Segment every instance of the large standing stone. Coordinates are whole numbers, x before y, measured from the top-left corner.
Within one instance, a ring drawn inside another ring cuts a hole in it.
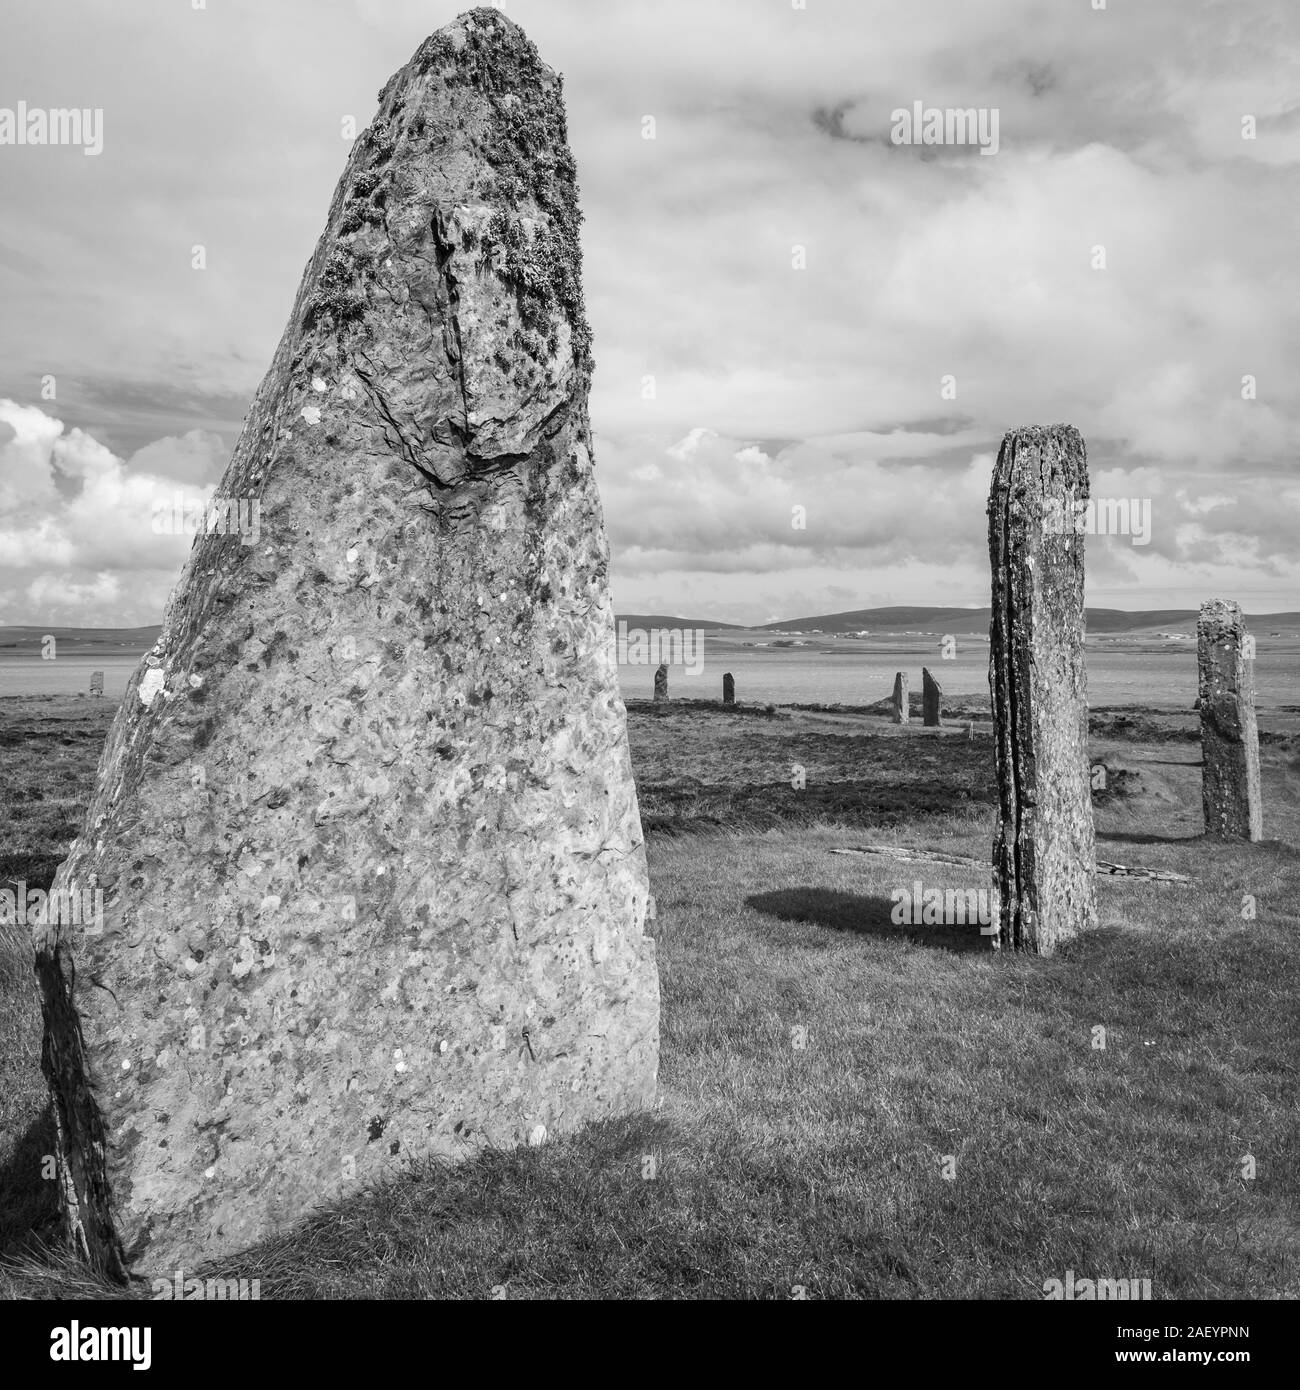
[[[936,727],[942,726],[941,711],[942,689],[927,668],[923,668],[922,674],[923,688],[923,721],[925,726]]]
[[[48,928],[37,939],[46,1022],[45,1060],[62,1150],[61,1184],[74,1241],[101,1270],[167,1274],[273,1235],[317,1203],[381,1179],[411,1158],[530,1141],[654,1102],[659,994],[652,941],[646,938],[647,872],[617,673],[607,545],[593,472],[587,403],[591,358],[581,290],[576,190],[559,80],[512,21],[479,8],[433,35],[382,91],[377,119],[353,149],[285,332],[217,495],[261,501],[260,543],[216,529],[198,536],[156,645],[131,683],[101,760],[98,791],[56,886],[85,885],[95,874],[107,900],[103,935]]]
[[[668,699],[668,663],[661,663],[656,671],[654,679],[654,701],[662,701]]]
[[[723,679],[723,704],[733,704],[735,700],[735,684],[733,674],[729,672],[724,674]]]
[[[1263,837],[1257,724],[1254,701],[1253,648],[1240,607],[1234,602],[1215,600],[1202,604],[1198,626],[1199,703],[1203,763],[1203,804],[1206,832],[1209,836],[1257,841]]]
[[[1004,437],[995,468],[988,507],[992,592],[989,677],[993,709],[1000,823],[993,849],[995,891],[999,900],[1001,945],[1045,955],[1096,921],[1094,827],[1090,792],[1084,637],[1084,548],[1081,530],[1051,524],[1062,514],[1074,516],[1073,503],[1089,496],[1085,444],[1077,429],[1062,425],[1016,429]]]
[[[910,717],[908,682],[907,672],[897,672],[891,699],[892,709],[892,722],[899,724],[908,724]]]

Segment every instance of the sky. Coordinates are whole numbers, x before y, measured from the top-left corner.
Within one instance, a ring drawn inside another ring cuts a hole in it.
[[[597,356],[591,410],[617,609],[742,623],[892,604],[982,606],[990,598],[985,503],[999,440],[1016,425],[1073,423],[1086,439],[1093,494],[1149,506],[1150,534],[1087,537],[1087,603],[1105,608],[1195,608],[1207,597],[1235,598],[1251,613],[1300,610],[1300,257],[1300,7],[1288,0],[910,0],[508,0],[504,8],[563,76],[584,212],[585,289]],[[268,368],[352,141],[374,116],[379,89],[427,36],[467,6],[416,0],[23,0],[0,18],[0,143],[7,110],[73,107],[102,112],[101,147],[0,144],[0,624],[132,626],[158,622],[191,540],[152,533],[154,500],[216,490],[256,387]],[[900,111],[983,111],[985,143],[904,143]]]

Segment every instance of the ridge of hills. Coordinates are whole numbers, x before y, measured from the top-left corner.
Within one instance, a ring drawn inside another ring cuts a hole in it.
[[[615,623],[625,623],[628,628],[687,628],[714,631],[841,634],[869,630],[874,636],[886,632],[988,633],[990,618],[989,608],[897,606],[850,610],[837,613],[784,619],[755,626],[662,614],[617,613]],[[37,652],[46,636],[53,636],[66,652],[117,654],[148,651],[162,632],[159,625],[115,628],[21,625],[0,625],[0,654]],[[1182,628],[1194,633],[1199,613],[1191,609],[1165,609],[1130,611],[1106,608],[1087,608],[1086,615],[1089,634],[1119,634],[1155,629]],[[1248,622],[1258,634],[1274,628],[1300,629],[1300,612],[1246,614]]]

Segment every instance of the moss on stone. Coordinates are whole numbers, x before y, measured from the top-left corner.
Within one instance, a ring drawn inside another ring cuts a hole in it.
[[[561,79],[550,72],[526,34],[497,11],[481,6],[459,17],[465,44],[458,50],[449,32],[434,34],[419,50],[414,61],[418,72],[439,71],[449,84],[464,82],[487,94],[491,116],[482,151],[494,174],[483,196],[514,213],[512,229],[495,216],[493,237],[506,251],[503,273],[517,293],[526,331],[541,338],[554,351],[554,329],[544,325],[558,303],[571,325],[575,361],[586,376],[592,371],[591,340],[581,288],[580,213],[575,165],[569,146]],[[517,221],[529,202],[546,218],[547,230],[528,239]]]
[[[304,318],[304,328],[310,328],[324,318],[337,330],[363,317],[367,298],[356,288],[357,264],[342,248],[335,247],[323,267],[316,291],[307,308]]]
[[[547,226],[532,238],[497,233],[507,250],[506,275],[518,292],[525,323],[536,323],[558,303],[572,328],[575,359],[588,375],[592,368],[590,331],[586,319],[581,284],[580,214],[575,163],[567,145],[567,129],[560,82],[544,89],[538,71],[522,65],[506,95],[493,98],[493,130],[486,156],[494,171],[497,198],[515,208],[526,199],[534,203],[547,219]],[[540,66],[534,47],[525,40],[533,63]],[[499,228],[502,212],[493,217]]]

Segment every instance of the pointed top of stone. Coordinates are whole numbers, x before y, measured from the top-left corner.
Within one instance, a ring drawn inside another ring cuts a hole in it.
[[[1082,438],[1077,428],[1064,422],[1050,425],[1025,425],[1013,428],[1005,433],[1003,442],[1014,441],[1021,444],[1040,444],[1057,438]]]
[[[433,72],[447,80],[456,78],[467,82],[480,78],[490,87],[494,82],[508,86],[532,78],[549,85],[561,82],[558,76],[541,58],[535,46],[520,26],[501,11],[489,6],[481,6],[465,12],[424,40],[408,64],[394,75],[381,94],[381,101],[394,89],[410,81],[412,76]]]
[[[562,77],[544,62],[522,28],[498,10],[484,6],[470,10],[428,37],[380,91],[377,116],[354,148],[324,239],[342,253],[315,267],[327,282],[314,301],[301,304],[307,328],[324,307],[342,327],[362,327],[366,299],[373,301],[370,280],[383,281],[384,261],[372,265],[368,254],[375,239],[410,239],[430,204],[467,210],[460,230],[518,295],[530,353],[543,368],[570,353],[582,378],[594,368],[581,283],[580,212],[575,164],[569,147]],[[569,330],[556,336],[555,307]],[[397,216],[385,216],[389,203],[397,203]]]

